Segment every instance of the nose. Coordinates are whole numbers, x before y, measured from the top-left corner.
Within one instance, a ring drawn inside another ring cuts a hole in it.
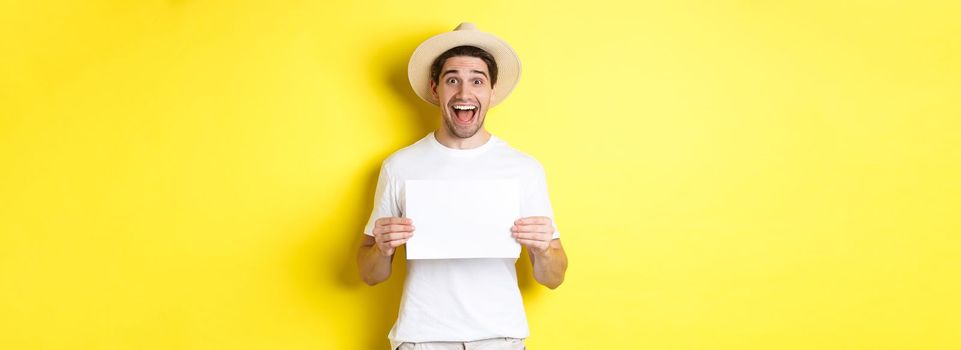
[[[466,93],[467,87],[463,84],[459,84],[455,89],[454,97],[458,99],[459,99],[463,98]]]

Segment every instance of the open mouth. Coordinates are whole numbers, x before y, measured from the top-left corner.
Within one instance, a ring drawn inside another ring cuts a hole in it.
[[[477,113],[479,108],[477,105],[469,104],[456,104],[451,106],[451,111],[455,121],[461,124],[469,124],[473,122]]]

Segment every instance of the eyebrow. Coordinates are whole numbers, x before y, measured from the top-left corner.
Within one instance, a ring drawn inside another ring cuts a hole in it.
[[[487,74],[483,71],[477,70],[472,70],[469,72],[473,73],[477,73],[482,75],[486,78],[488,78]],[[450,73],[456,73],[459,71],[451,69],[446,71],[441,74],[442,77],[445,76]]]

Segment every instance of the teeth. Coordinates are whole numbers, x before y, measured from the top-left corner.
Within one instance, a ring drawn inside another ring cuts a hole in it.
[[[456,105],[452,107],[456,110],[472,110],[476,109],[476,106],[460,106]]]

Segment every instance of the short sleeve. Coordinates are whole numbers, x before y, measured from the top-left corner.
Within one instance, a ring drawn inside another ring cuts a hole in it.
[[[390,174],[386,161],[381,166],[376,189],[373,201],[373,207],[368,221],[363,231],[367,235],[373,236],[373,230],[375,221],[379,218],[384,217],[399,217],[399,211],[397,206],[396,195],[394,180]]]
[[[557,224],[555,220],[549,196],[545,172],[543,167],[538,162],[526,185],[528,187],[525,193],[524,199],[521,206],[521,217],[540,216],[545,216],[551,218],[555,229],[553,234],[552,239],[557,239],[560,235]]]

